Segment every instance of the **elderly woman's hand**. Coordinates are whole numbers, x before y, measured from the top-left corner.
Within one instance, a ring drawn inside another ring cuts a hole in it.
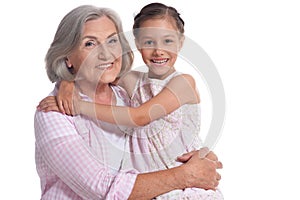
[[[193,151],[183,154],[182,155],[177,157],[177,161],[182,162],[186,162],[196,153],[194,152],[198,152],[200,158],[204,158],[204,157],[213,161],[217,162],[217,166],[219,170],[220,169],[223,167],[221,162],[218,159],[218,158],[215,153],[211,151],[206,147],[204,147],[197,151]]]
[[[198,188],[215,190],[218,185],[221,178],[220,174],[216,170],[222,168],[222,163],[218,161],[216,155],[213,153],[208,153],[206,157],[200,157],[201,150],[198,151],[194,151],[177,158],[180,162],[181,159],[181,161],[186,160],[185,164],[181,165],[184,171],[185,175],[184,177],[185,177],[183,181],[185,181],[186,187],[198,187]],[[187,157],[189,159],[186,161]]]

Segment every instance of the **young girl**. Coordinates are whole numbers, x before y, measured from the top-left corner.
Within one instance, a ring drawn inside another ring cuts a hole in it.
[[[133,130],[127,130],[128,136],[128,140],[130,155],[123,160],[123,169],[132,167],[142,172],[148,172],[175,167],[181,163],[176,162],[176,157],[180,154],[201,148],[201,141],[199,137],[200,125],[200,100],[193,77],[187,74],[183,74],[175,70],[174,65],[178,54],[184,42],[184,23],[176,9],[164,5],[159,3],[153,3],[144,7],[136,17],[133,26],[136,45],[140,52],[145,63],[149,69],[148,73],[132,71],[122,77],[118,84],[124,87],[130,97],[130,103],[131,107],[123,107],[95,104],[77,99],[74,102],[75,113],[89,116],[107,122],[134,127]],[[176,190],[160,196],[155,199],[223,199],[222,195],[219,190],[214,191],[194,188],[189,188],[185,190]],[[70,89],[66,89],[61,86],[60,91],[70,91]]]

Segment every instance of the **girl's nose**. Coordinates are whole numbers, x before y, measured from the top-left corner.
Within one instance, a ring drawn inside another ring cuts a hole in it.
[[[164,55],[164,50],[158,47],[157,46],[154,50],[154,54],[159,56]]]

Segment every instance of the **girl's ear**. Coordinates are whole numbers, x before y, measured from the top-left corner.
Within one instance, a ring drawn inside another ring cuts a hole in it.
[[[182,35],[179,40],[179,51],[180,51],[184,43],[185,37],[186,36]]]
[[[135,37],[135,44],[139,52],[141,51],[141,49],[138,41]]]

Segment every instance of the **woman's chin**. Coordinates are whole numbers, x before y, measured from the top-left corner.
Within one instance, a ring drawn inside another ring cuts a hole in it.
[[[114,82],[116,80],[117,76],[116,76],[105,75],[101,77],[99,81],[99,83],[104,83],[108,84]]]

